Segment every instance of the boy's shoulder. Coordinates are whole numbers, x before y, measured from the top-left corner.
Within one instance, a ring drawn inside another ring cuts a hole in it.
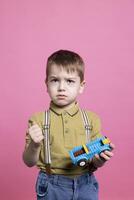
[[[38,125],[42,125],[42,124],[44,120],[45,111],[41,111],[39,112],[35,112],[30,116],[28,120],[32,122],[34,122],[38,124]]]
[[[45,111],[42,111],[36,112],[32,114],[29,118],[29,120],[30,120],[39,124],[41,123],[41,125],[44,121],[45,117],[45,112],[46,110],[47,112],[47,108]],[[93,121],[96,120],[100,120],[100,115],[99,117],[98,113],[95,112],[88,109],[80,109],[84,111],[85,111],[89,119],[89,120]]]
[[[98,113],[95,112],[87,109],[81,109],[86,112],[88,116],[88,118],[92,120],[92,119],[95,120],[100,119],[100,115],[99,117]]]

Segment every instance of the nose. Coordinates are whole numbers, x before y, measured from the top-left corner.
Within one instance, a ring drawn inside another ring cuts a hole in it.
[[[65,86],[64,82],[61,81],[59,84],[59,86],[58,90],[61,91],[65,91]]]

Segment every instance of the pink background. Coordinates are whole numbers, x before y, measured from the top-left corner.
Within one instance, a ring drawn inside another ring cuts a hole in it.
[[[100,200],[133,200],[134,192],[134,176],[133,167],[134,163],[133,154],[133,146],[134,136],[133,132],[134,120],[134,88],[134,6],[134,1],[130,0],[49,0],[0,0],[0,70],[1,89],[0,108],[0,199],[5,200],[11,199],[16,200],[31,200],[35,199],[34,183],[38,172],[36,168],[27,168],[22,161],[22,154],[24,147],[24,140],[27,121],[30,115],[34,112],[46,109],[49,101],[44,84],[45,65],[47,57],[56,50],[61,49],[68,49],[76,51],[84,58],[86,65],[86,81],[87,85],[84,93],[79,99],[80,104],[84,107],[96,112],[101,116],[103,128],[103,134],[109,136],[116,146],[115,154],[114,158],[96,173],[100,184]]]

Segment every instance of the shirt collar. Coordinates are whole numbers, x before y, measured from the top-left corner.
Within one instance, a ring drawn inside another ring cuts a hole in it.
[[[79,106],[77,102],[74,103],[71,108],[67,109],[62,108],[58,107],[52,102],[50,104],[50,110],[51,110],[57,114],[60,115],[65,112],[72,116],[76,114],[79,110]]]

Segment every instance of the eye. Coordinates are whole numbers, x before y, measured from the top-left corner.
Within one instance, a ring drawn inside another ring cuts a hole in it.
[[[67,79],[67,83],[70,84],[76,83],[75,82],[75,81],[71,79]]]
[[[58,79],[56,78],[52,79],[51,78],[50,82],[54,82],[54,83],[58,82]]]

